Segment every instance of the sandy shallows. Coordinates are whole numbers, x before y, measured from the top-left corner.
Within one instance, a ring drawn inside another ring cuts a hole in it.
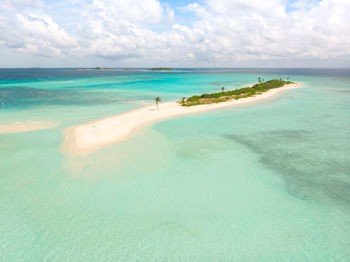
[[[57,126],[57,123],[53,122],[32,121],[26,121],[24,122],[2,123],[0,123],[0,134],[16,133],[27,132],[45,129],[49,129],[54,127]]]

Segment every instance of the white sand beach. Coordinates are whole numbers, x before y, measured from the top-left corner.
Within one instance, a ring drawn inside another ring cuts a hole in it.
[[[22,122],[4,123],[0,123],[0,134],[16,133],[27,132],[45,129],[49,129],[54,127],[57,126],[57,123],[52,122],[32,121],[25,121],[27,122]]]
[[[63,143],[60,149],[66,153],[80,155],[85,155],[103,147],[124,140],[131,135],[138,129],[143,126],[158,121],[174,117],[208,111],[255,102],[270,98],[284,91],[301,87],[301,83],[293,83],[280,88],[272,89],[262,94],[255,96],[226,102],[186,107],[180,105],[176,102],[159,103],[159,110],[157,110],[155,105],[150,105],[128,112],[105,118],[65,129],[63,135]]]

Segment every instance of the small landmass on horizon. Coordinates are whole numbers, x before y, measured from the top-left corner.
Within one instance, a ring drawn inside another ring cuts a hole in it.
[[[156,68],[151,68],[147,70],[156,71],[173,71],[174,69],[173,68],[163,67],[154,67]]]
[[[85,71],[88,70],[86,71],[91,70],[112,70],[115,68],[106,68],[100,67],[97,67],[93,68],[78,68],[75,70],[83,71]]]

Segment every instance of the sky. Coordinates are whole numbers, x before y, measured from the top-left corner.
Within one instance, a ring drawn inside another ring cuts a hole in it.
[[[0,19],[0,67],[154,67],[158,66],[181,67],[350,67],[350,0],[178,0],[14,0],[1,0]]]

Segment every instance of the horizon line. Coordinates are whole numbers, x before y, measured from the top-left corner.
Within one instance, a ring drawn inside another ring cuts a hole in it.
[[[175,69],[350,69],[350,65],[349,67],[170,67],[168,68]],[[0,71],[2,69],[95,69],[96,67],[83,66],[79,67],[38,67],[32,66],[34,67],[0,67]],[[98,66],[99,68],[104,69],[147,69],[158,68],[156,67],[118,67]]]

